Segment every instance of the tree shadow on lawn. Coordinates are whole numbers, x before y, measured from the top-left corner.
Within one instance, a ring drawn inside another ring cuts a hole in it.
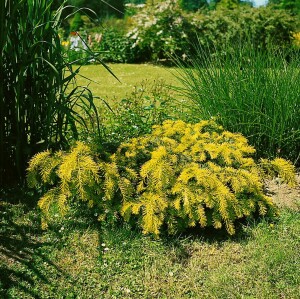
[[[50,283],[44,273],[48,272],[49,267],[52,267],[54,272],[61,273],[61,271],[57,266],[41,253],[41,248],[50,244],[40,241],[41,232],[37,213],[32,212],[33,206],[37,203],[31,195],[23,200],[24,194],[17,191],[13,196],[0,192],[0,283],[0,298],[9,298],[11,289],[17,290],[34,298],[40,298],[37,289],[35,285],[38,280],[46,284]],[[21,197],[23,204],[19,203]],[[18,221],[21,217],[22,221]]]

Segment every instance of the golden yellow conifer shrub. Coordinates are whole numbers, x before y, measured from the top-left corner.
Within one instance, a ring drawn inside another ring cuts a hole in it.
[[[113,204],[111,200],[111,196],[105,193],[104,189],[115,191],[110,183],[112,169],[111,165],[99,160],[97,154],[88,146],[81,142],[77,142],[75,146],[68,152],[59,151],[53,153],[47,151],[36,154],[31,160],[29,164],[27,178],[29,187],[39,189],[43,189],[43,195],[37,203],[43,213],[42,224],[42,228],[47,228],[49,222],[51,222],[54,213],[59,213],[62,217],[68,212],[71,201],[76,200],[86,202],[88,207],[92,207],[96,206],[100,220],[105,220],[109,211],[114,212],[114,208],[117,208],[115,203]]]
[[[240,134],[236,134],[226,131],[212,120],[200,122],[196,124],[189,124],[182,121],[166,121],[160,126],[154,126],[151,134],[130,140],[130,142],[121,145],[116,154],[112,156],[113,163],[117,166],[121,185],[126,186],[126,193],[121,189],[123,195],[121,213],[126,220],[137,216],[144,233],[150,233],[158,236],[162,227],[166,227],[169,233],[174,233],[181,230],[198,225],[202,227],[211,226],[218,229],[224,226],[229,234],[235,234],[235,221],[240,218],[249,217],[257,212],[261,215],[275,216],[278,212],[270,197],[266,196],[263,191],[263,177],[279,175],[286,183],[293,184],[295,180],[295,168],[290,162],[279,158],[272,161],[264,160],[257,164],[251,156],[256,150],[247,143],[247,139]],[[123,170],[130,168],[135,175],[128,177],[128,170]]]
[[[161,230],[166,228],[168,233],[172,234],[190,227],[201,227],[212,226],[217,229],[224,226],[230,235],[235,233],[235,221],[240,218],[253,216],[257,212],[261,215],[277,216],[278,212],[270,197],[266,196],[263,191],[263,178],[279,175],[283,181],[293,185],[295,181],[295,169],[291,163],[281,158],[270,161],[265,159],[256,164],[252,156],[255,151],[241,134],[237,134],[226,131],[212,120],[191,124],[180,121],[165,121],[162,125],[154,126],[151,134],[132,139],[127,143],[121,144],[116,153],[111,156],[109,161],[101,161],[96,152],[80,141],[68,152],[59,151],[54,153],[47,151],[35,155],[30,161],[28,171],[28,182],[31,186],[45,191],[38,204],[43,214],[42,226],[46,227],[51,218],[51,208],[63,215],[67,213],[71,201],[76,200],[87,202],[87,206],[98,208],[99,221],[107,221],[107,212],[118,213],[127,221],[136,220],[145,233],[150,233],[159,236]]]

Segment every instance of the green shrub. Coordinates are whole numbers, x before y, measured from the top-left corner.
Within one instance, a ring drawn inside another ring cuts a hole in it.
[[[105,141],[105,149],[110,152],[114,152],[121,143],[129,141],[131,138],[141,136],[150,133],[154,124],[162,124],[164,120],[177,118],[183,115],[183,111],[180,111],[168,89],[165,85],[163,81],[155,81],[151,83],[148,81],[142,81],[140,85],[135,87],[133,92],[120,101],[113,101],[108,108],[104,102],[100,110],[104,139],[92,141],[102,145]]]
[[[196,37],[191,23],[186,16],[183,15],[175,1],[165,1],[154,6],[148,7],[140,13],[133,17],[134,21],[134,28],[126,35],[132,43],[131,47],[135,54],[135,61],[154,61],[170,59],[170,55],[187,55],[192,48],[191,44]]]
[[[251,46],[237,44],[235,50],[230,49],[225,52],[219,52],[213,57],[203,55],[203,51],[199,47],[197,56],[192,59],[192,68],[186,68],[184,63],[179,61],[180,70],[177,75],[183,86],[181,91],[190,101],[190,111],[201,119],[206,119],[212,116],[216,116],[221,125],[229,131],[242,133],[256,149],[258,157],[264,157],[273,158],[279,155],[299,165],[300,151],[300,94],[299,57],[297,53],[272,50],[274,51],[264,52],[255,49]]]
[[[87,146],[80,142],[68,152],[42,152],[31,159],[28,171],[28,181],[30,186],[38,188],[44,187],[46,191],[38,203],[44,215],[43,226],[47,226],[53,212],[65,214],[71,201],[85,201],[90,206],[98,207],[99,221],[105,221],[116,216],[119,211],[126,221],[136,218],[144,233],[151,233],[157,236],[165,227],[170,234],[198,225],[202,227],[211,226],[218,229],[224,225],[229,234],[235,234],[235,220],[245,217],[252,217],[257,211],[261,215],[275,216],[278,212],[271,199],[264,194],[262,177],[279,173],[283,180],[291,184],[295,181],[294,168],[289,162],[279,158],[272,161],[263,160],[260,165],[255,164],[251,156],[255,151],[242,135],[226,132],[212,120],[193,125],[178,121],[165,121],[162,125],[154,126],[152,133],[138,138],[134,138],[120,146],[117,152],[106,162],[99,159],[97,154]]]
[[[200,9],[207,8],[209,3],[208,4],[207,0],[178,0],[179,4],[182,9],[188,11],[196,11]]]
[[[76,13],[71,21],[70,27],[70,31],[79,31],[83,26],[84,25],[84,21],[83,21],[80,13]]]
[[[125,1],[123,0],[107,0],[105,1],[96,1],[97,5],[96,4],[95,10],[100,17],[107,17],[105,18],[112,17],[123,18],[125,11]]]
[[[298,21],[287,12],[282,10],[276,10],[266,7],[253,8],[244,6],[240,8],[231,10],[219,10],[209,11],[206,15],[198,14],[194,14],[193,22],[196,28],[199,41],[202,46],[209,46],[209,51],[222,50],[227,50],[230,45],[233,49],[237,42],[242,43],[247,43],[250,41],[255,48],[266,49],[274,46],[281,47],[290,47],[292,42],[292,32],[296,31]]]
[[[132,43],[125,37],[123,31],[115,27],[104,27],[101,31],[101,35],[102,37],[100,42],[97,42],[95,38],[94,39],[92,49],[97,52],[99,52],[102,60],[106,62],[122,63],[126,63],[133,62],[135,58],[134,56],[134,52],[131,51],[131,47]]]
[[[43,213],[42,224],[42,228],[45,229],[56,219],[55,215],[59,215],[64,216],[68,211],[72,202],[84,202],[90,208],[95,208],[98,214],[98,219],[103,221],[113,217],[114,211],[118,209],[118,204],[112,201],[110,195],[105,193],[104,189],[109,189],[111,184],[110,179],[110,173],[115,169],[110,169],[111,165],[100,161],[97,154],[86,145],[81,142],[77,142],[72,148],[70,152],[57,151],[53,154],[49,151],[42,152],[35,155],[31,160],[29,164],[27,180],[30,187],[46,191],[40,199],[38,205]]]
[[[127,36],[131,42],[131,49],[136,61],[153,61],[169,59],[172,54],[186,58],[195,52],[193,46],[197,40],[205,50],[207,55],[213,54],[216,50],[227,50],[230,45],[233,49],[237,43],[251,42],[255,48],[263,49],[267,49],[273,46],[289,48],[292,44],[292,32],[295,32],[299,22],[297,18],[292,16],[287,12],[283,10],[274,10],[268,7],[253,8],[244,6],[231,10],[229,9],[222,9],[210,11],[200,11],[196,13],[184,13],[176,2],[170,0],[151,7],[147,7],[135,16],[133,18],[134,22],[133,27],[128,33]]]

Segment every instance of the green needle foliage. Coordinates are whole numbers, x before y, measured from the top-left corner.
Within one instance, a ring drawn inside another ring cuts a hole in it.
[[[35,153],[50,147],[62,147],[68,144],[68,138],[78,138],[78,123],[86,127],[86,122],[82,116],[82,111],[89,115],[90,109],[94,107],[92,94],[88,89],[70,85],[79,69],[74,70],[70,64],[65,60],[62,50],[60,39],[57,32],[63,7],[62,5],[55,13],[51,10],[52,1],[40,0],[36,1],[11,0],[0,2],[0,22],[1,26],[0,45],[1,50],[0,63],[0,157],[0,185],[20,180],[24,175],[27,161]]]
[[[179,60],[177,61],[180,68],[175,75],[184,86],[178,90],[191,100],[189,107],[193,114],[201,119],[206,119],[214,116],[229,131],[242,133],[257,150],[258,157],[275,157],[279,155],[290,160],[299,165],[300,161],[300,92],[299,53],[285,53],[281,51],[271,50],[263,52],[247,46],[241,46],[237,44],[235,49],[229,47],[225,51],[214,56],[203,56],[204,51],[198,48],[197,55],[191,59],[192,67],[188,68]]]

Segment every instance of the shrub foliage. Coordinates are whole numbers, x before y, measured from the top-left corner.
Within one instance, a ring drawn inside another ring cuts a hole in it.
[[[135,215],[139,216],[140,223],[145,233],[159,234],[161,229],[165,225],[169,233],[195,226],[199,224],[203,227],[211,225],[217,229],[224,225],[229,234],[235,234],[234,223],[236,219],[253,215],[257,210],[260,215],[276,215],[277,211],[271,199],[263,193],[263,183],[261,177],[268,173],[272,170],[278,172],[280,176],[288,182],[293,183],[294,167],[282,158],[271,161],[264,160],[264,169],[257,165],[251,157],[255,150],[250,146],[242,135],[226,132],[212,120],[193,124],[188,124],[182,121],[165,121],[162,126],[154,126],[152,134],[134,139],[130,143],[122,144],[113,159],[120,170],[120,179],[125,180],[130,187],[126,189],[126,193],[122,192],[123,198],[121,213],[126,220]],[[130,179],[122,175],[122,166],[132,168],[137,174],[136,178]]]
[[[231,10],[229,9],[222,9],[210,11],[200,11],[193,13],[187,13],[182,10],[176,1],[169,0],[155,6],[147,7],[139,13],[133,17],[133,28],[126,34],[131,42],[131,49],[134,54],[136,61],[147,60],[153,61],[171,58],[170,55],[174,55],[186,57],[194,53],[194,45],[198,39],[203,51],[205,48],[207,56],[217,50],[227,50],[228,46],[236,45],[237,41],[242,44],[250,41],[255,48],[264,50],[273,46],[290,47],[292,42],[292,32],[296,32],[298,20],[287,12],[283,10],[275,10],[268,7],[253,8],[245,6]]]
[[[272,161],[263,160],[261,164],[256,164],[251,156],[255,151],[243,136],[225,131],[212,120],[190,125],[182,121],[167,121],[154,127],[151,134],[131,139],[129,143],[122,144],[108,162],[101,161],[89,147],[79,142],[69,153],[63,152],[42,152],[32,158],[28,171],[28,181],[32,187],[46,186],[47,191],[38,202],[44,216],[44,227],[51,218],[51,208],[65,215],[69,203],[75,199],[87,202],[89,206],[96,206],[99,210],[99,220],[105,220],[107,214],[119,212],[126,222],[135,218],[145,233],[150,233],[158,236],[165,227],[170,234],[198,225],[202,227],[211,226],[218,229],[224,226],[229,234],[235,234],[235,220],[245,217],[251,217],[257,212],[261,215],[275,216],[278,212],[271,199],[264,194],[262,177],[277,174],[285,181],[292,184],[294,180],[294,167],[288,162],[279,158]]]
[[[75,199],[86,203],[88,207],[96,207],[99,214],[99,219],[105,220],[109,210],[109,205],[111,202],[106,201],[104,189],[110,189],[110,169],[105,162],[100,162],[95,153],[86,145],[81,142],[77,142],[70,152],[58,151],[52,154],[49,150],[37,154],[31,159],[27,176],[29,187],[43,188],[48,191],[39,199],[38,205],[43,212],[42,227],[46,228],[51,221],[51,217],[55,213],[59,213],[63,216],[67,213],[71,202]],[[111,199],[110,194],[106,198]]]

